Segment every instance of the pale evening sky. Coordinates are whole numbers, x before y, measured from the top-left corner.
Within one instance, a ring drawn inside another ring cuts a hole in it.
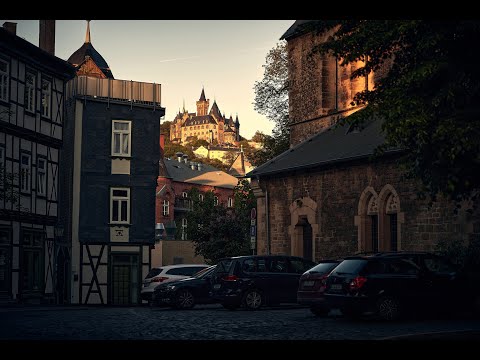
[[[172,120],[185,100],[185,108],[190,112],[196,112],[196,103],[204,86],[206,97],[210,99],[210,107],[216,99],[221,112],[228,116],[232,115],[234,119],[237,113],[240,121],[240,134],[249,140],[258,129],[266,134],[271,134],[274,123],[256,112],[253,105],[255,80],[262,80],[266,53],[277,44],[285,31],[293,24],[294,20],[92,20],[90,24],[91,41],[96,50],[102,55],[109,65],[116,79],[162,83],[162,106],[166,108],[165,120]],[[65,60],[85,42],[86,20],[56,20],[55,55]],[[0,25],[6,21],[17,22],[17,35],[38,46],[39,20],[0,20]]]

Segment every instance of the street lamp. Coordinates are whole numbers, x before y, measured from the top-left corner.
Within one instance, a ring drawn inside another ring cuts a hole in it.
[[[164,231],[165,231],[165,227],[163,223],[156,223],[155,228],[155,238],[156,242],[158,242],[162,239]]]

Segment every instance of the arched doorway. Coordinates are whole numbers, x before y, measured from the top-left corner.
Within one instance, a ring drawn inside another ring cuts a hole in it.
[[[317,222],[317,205],[315,201],[308,197],[304,197],[296,200],[290,205],[291,221],[288,231],[290,238],[290,255],[303,257],[307,259],[315,261],[316,255],[315,248],[316,250],[315,241],[319,233],[319,226]]]

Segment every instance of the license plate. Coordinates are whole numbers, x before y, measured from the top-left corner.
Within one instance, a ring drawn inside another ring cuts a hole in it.
[[[331,286],[331,290],[340,290],[342,289],[342,285],[340,284],[332,284]]]
[[[304,281],[303,284],[304,287],[310,287],[314,285],[314,281],[313,281],[307,280],[309,281]]]
[[[218,289],[221,287],[221,284],[214,284],[213,289],[217,290]]]

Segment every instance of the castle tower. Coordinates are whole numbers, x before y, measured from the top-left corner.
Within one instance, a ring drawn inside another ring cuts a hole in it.
[[[235,139],[237,142],[240,141],[240,137],[239,132],[240,124],[238,118],[238,114],[236,114],[235,127]]]
[[[206,99],[203,87],[201,92],[200,99],[196,102],[197,108],[197,116],[203,116],[208,114],[209,104],[209,99]]]

